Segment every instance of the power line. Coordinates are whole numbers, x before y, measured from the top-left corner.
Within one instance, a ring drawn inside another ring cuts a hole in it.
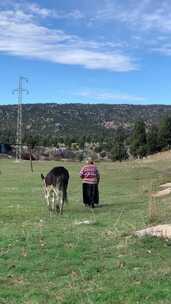
[[[22,156],[22,109],[23,97],[23,93],[29,94],[29,92],[28,90],[23,88],[23,84],[24,82],[28,83],[28,79],[24,77],[20,77],[19,79],[18,88],[13,91],[14,95],[16,93],[18,97],[18,101],[17,118],[17,124],[16,141],[16,162],[20,161]]]

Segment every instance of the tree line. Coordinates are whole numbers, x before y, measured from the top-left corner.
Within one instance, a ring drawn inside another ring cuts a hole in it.
[[[158,125],[153,125],[147,126],[143,120],[139,120],[135,123],[131,133],[129,137],[127,138],[120,137],[116,138],[115,144],[112,151],[112,160],[120,160],[127,159],[131,154],[135,158],[142,158],[155,153],[171,149],[171,117],[165,115],[160,121]]]
[[[110,136],[103,133],[99,135],[75,136],[70,135],[66,136],[46,136],[32,135],[31,132],[25,132],[23,135],[23,145],[26,145],[32,148],[36,146],[43,146],[48,147],[52,146],[57,147],[65,146],[67,148],[75,150],[85,150],[88,144],[94,152],[99,153],[103,158],[107,153],[113,161],[120,161],[128,159],[131,156],[135,158],[142,158],[154,153],[170,149],[171,147],[171,117],[165,115],[158,124],[152,124],[150,125],[141,119],[135,122],[131,129],[126,129],[122,127],[119,127],[110,134]],[[0,143],[13,144],[15,145],[16,139],[15,135],[12,130],[5,132],[0,132]]]

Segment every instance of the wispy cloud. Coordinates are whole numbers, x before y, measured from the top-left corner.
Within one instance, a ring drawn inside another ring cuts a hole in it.
[[[166,44],[161,45],[163,46],[153,47],[152,51],[158,53],[159,53],[166,56],[171,56],[171,43],[170,45],[166,43]]]
[[[96,24],[103,23],[105,26],[110,28],[115,25],[120,26],[122,33],[126,31],[127,35],[124,39],[126,40],[130,48],[145,52],[157,52],[164,55],[171,55],[170,47],[167,46],[170,44],[171,26],[171,17],[170,0],[159,1],[155,0],[143,0],[139,1],[135,0],[120,1],[116,0],[104,0],[104,5],[99,9],[98,7],[96,13],[91,19],[91,25]],[[162,40],[162,46],[160,45]]]
[[[29,14],[33,17],[38,16],[42,18],[46,18],[63,19],[71,19],[72,17],[72,20],[76,19],[81,19],[85,17],[78,9],[73,9],[69,11],[59,10],[55,9],[51,9],[43,7],[34,2],[20,1],[11,0],[7,0],[3,3],[0,3],[1,8],[5,8],[9,7],[14,10],[17,11],[19,10],[25,12],[23,13]]]
[[[136,29],[136,31],[143,30],[143,31],[148,30],[156,30],[162,32],[171,32],[171,19],[170,0],[161,1],[151,0],[143,0],[139,1],[135,0],[130,0],[122,2],[113,0],[106,0],[103,8],[97,10],[96,16],[94,17],[94,21],[101,21],[105,22],[116,21],[121,23],[125,23],[126,25]]]
[[[37,15],[38,15],[43,18],[47,18],[62,19],[76,19],[80,20],[80,19],[84,18],[84,16],[78,9],[74,9],[69,11],[58,10],[52,9],[43,8],[38,5],[39,4],[34,3],[26,4],[25,2],[25,4],[21,6],[21,4],[18,6],[22,7],[23,10],[30,11],[32,14]]]
[[[93,98],[102,102],[122,101],[135,102],[143,102],[147,101],[145,97],[141,96],[132,95],[124,93],[123,93],[103,92],[99,90],[83,90],[75,94],[78,95],[80,97],[86,98],[91,99],[89,98],[93,99]]]
[[[34,4],[26,5],[24,10],[22,6],[16,3],[9,9],[0,9],[0,52],[8,53],[8,54],[28,57],[51,61],[55,63],[74,65],[79,65],[89,69],[102,69],[119,72],[131,71],[137,69],[135,62],[127,55],[115,48],[114,45],[107,42],[101,43],[97,41],[87,41],[75,35],[68,34],[63,31],[56,29],[51,29],[41,23],[40,14],[43,18],[51,15],[52,11],[45,8],[41,8]],[[80,14],[76,11],[69,14],[74,14],[78,16]]]

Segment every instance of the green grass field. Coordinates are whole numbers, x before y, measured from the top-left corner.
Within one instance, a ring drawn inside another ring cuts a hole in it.
[[[100,194],[101,207],[92,210],[85,208],[82,203],[81,183],[79,177],[79,171],[82,164],[76,163],[34,162],[34,173],[30,172],[30,162],[17,163],[13,160],[0,160],[0,304],[41,304],[48,303],[53,304],[57,303],[66,304],[114,304],[136,304],[141,303],[146,304],[157,303],[164,304],[171,303],[171,241],[152,238],[137,239],[132,232],[150,225],[148,213],[149,197],[149,192],[157,188],[160,182],[171,181],[171,162],[167,160],[140,161],[119,163],[98,163],[98,167],[101,173]],[[46,174],[52,167],[61,164],[68,168],[70,173],[69,195],[69,202],[64,208],[64,216],[49,216],[45,202],[42,195],[40,173]],[[171,223],[171,196],[156,202],[158,213],[153,223]],[[93,223],[89,225],[77,225],[76,222],[90,219]]]

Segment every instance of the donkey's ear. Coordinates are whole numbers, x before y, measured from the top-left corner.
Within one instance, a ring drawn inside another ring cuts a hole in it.
[[[41,177],[43,181],[45,178],[43,174],[41,172]]]

